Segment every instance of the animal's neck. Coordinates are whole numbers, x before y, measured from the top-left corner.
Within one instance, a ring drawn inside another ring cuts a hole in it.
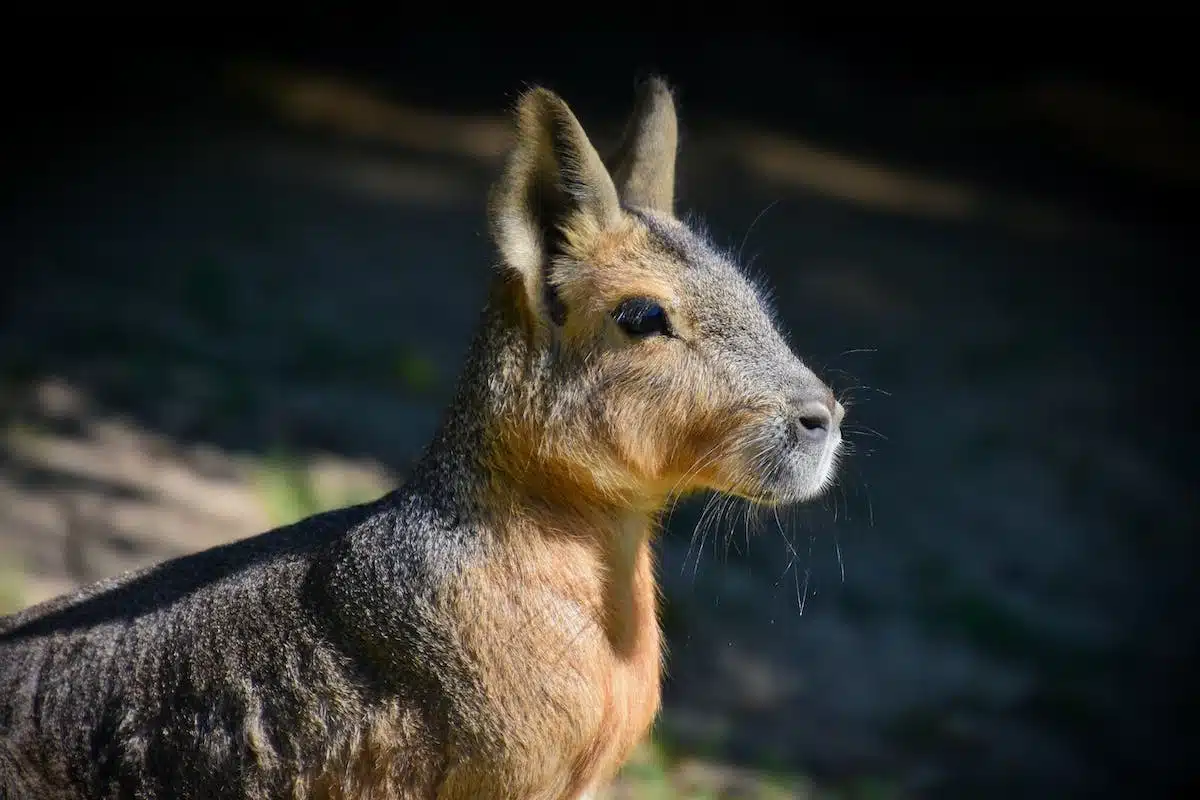
[[[467,359],[453,403],[409,482],[451,500],[454,512],[476,518],[513,560],[531,562],[542,554],[558,562],[554,570],[585,589],[576,599],[601,619],[614,653],[632,652],[646,634],[645,625],[652,624],[657,643],[657,628],[654,619],[655,589],[650,541],[663,502],[647,496],[607,494],[598,490],[590,471],[566,468],[550,448],[527,445],[541,441],[536,398],[544,389],[527,335],[510,310],[509,286],[497,281]]]
[[[654,521],[632,514],[619,520],[608,540],[604,560],[603,589],[603,607],[605,615],[605,632],[614,651],[623,657],[632,657],[648,644],[657,649],[656,587],[649,541]]]

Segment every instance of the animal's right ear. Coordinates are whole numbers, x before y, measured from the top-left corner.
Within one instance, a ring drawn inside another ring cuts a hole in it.
[[[602,161],[574,114],[558,95],[543,88],[535,88],[522,95],[517,106],[517,137],[502,176],[490,192],[489,205],[490,229],[505,268],[516,273],[526,287],[531,310],[536,318],[544,315],[560,325],[565,311],[558,300],[555,283],[565,277],[554,272],[554,258],[562,254],[565,245],[616,226],[621,219],[620,203],[614,183]]]

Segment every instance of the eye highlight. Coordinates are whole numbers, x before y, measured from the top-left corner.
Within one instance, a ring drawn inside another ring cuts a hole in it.
[[[667,313],[660,303],[650,298],[642,297],[625,299],[613,310],[612,315],[617,324],[630,336],[641,338],[657,334],[670,335],[671,329]]]

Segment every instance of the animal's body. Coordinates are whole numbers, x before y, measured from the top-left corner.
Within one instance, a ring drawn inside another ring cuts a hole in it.
[[[517,107],[518,140],[491,197],[490,218],[499,267],[454,402],[405,485],[375,502],[313,516],[293,525],[97,584],[0,620],[0,798],[575,798],[587,796],[611,778],[650,727],[659,709],[662,660],[651,540],[664,508],[675,495],[708,488],[764,503],[800,502],[819,494],[833,477],[843,408],[786,345],[759,293],[734,264],[673,214],[676,123],[673,99],[661,80],[645,83],[623,145],[606,166],[561,98],[541,88],[525,93]]]

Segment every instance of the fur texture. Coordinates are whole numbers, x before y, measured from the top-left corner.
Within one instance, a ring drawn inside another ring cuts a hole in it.
[[[564,101],[545,89],[530,90],[517,103],[517,141],[490,198],[490,222],[498,257],[494,283],[452,405],[406,485],[372,503],[328,512],[274,531],[96,584],[0,621],[0,798],[574,798],[588,795],[612,777],[658,714],[662,663],[651,540],[661,511],[675,495],[705,489],[734,493],[761,503],[801,502],[821,492],[833,476],[842,410],[826,387],[788,348],[759,292],[732,262],[673,214],[677,119],[672,96],[661,79],[643,84],[625,138],[606,166]],[[636,332],[621,314],[633,297],[661,328]]]

